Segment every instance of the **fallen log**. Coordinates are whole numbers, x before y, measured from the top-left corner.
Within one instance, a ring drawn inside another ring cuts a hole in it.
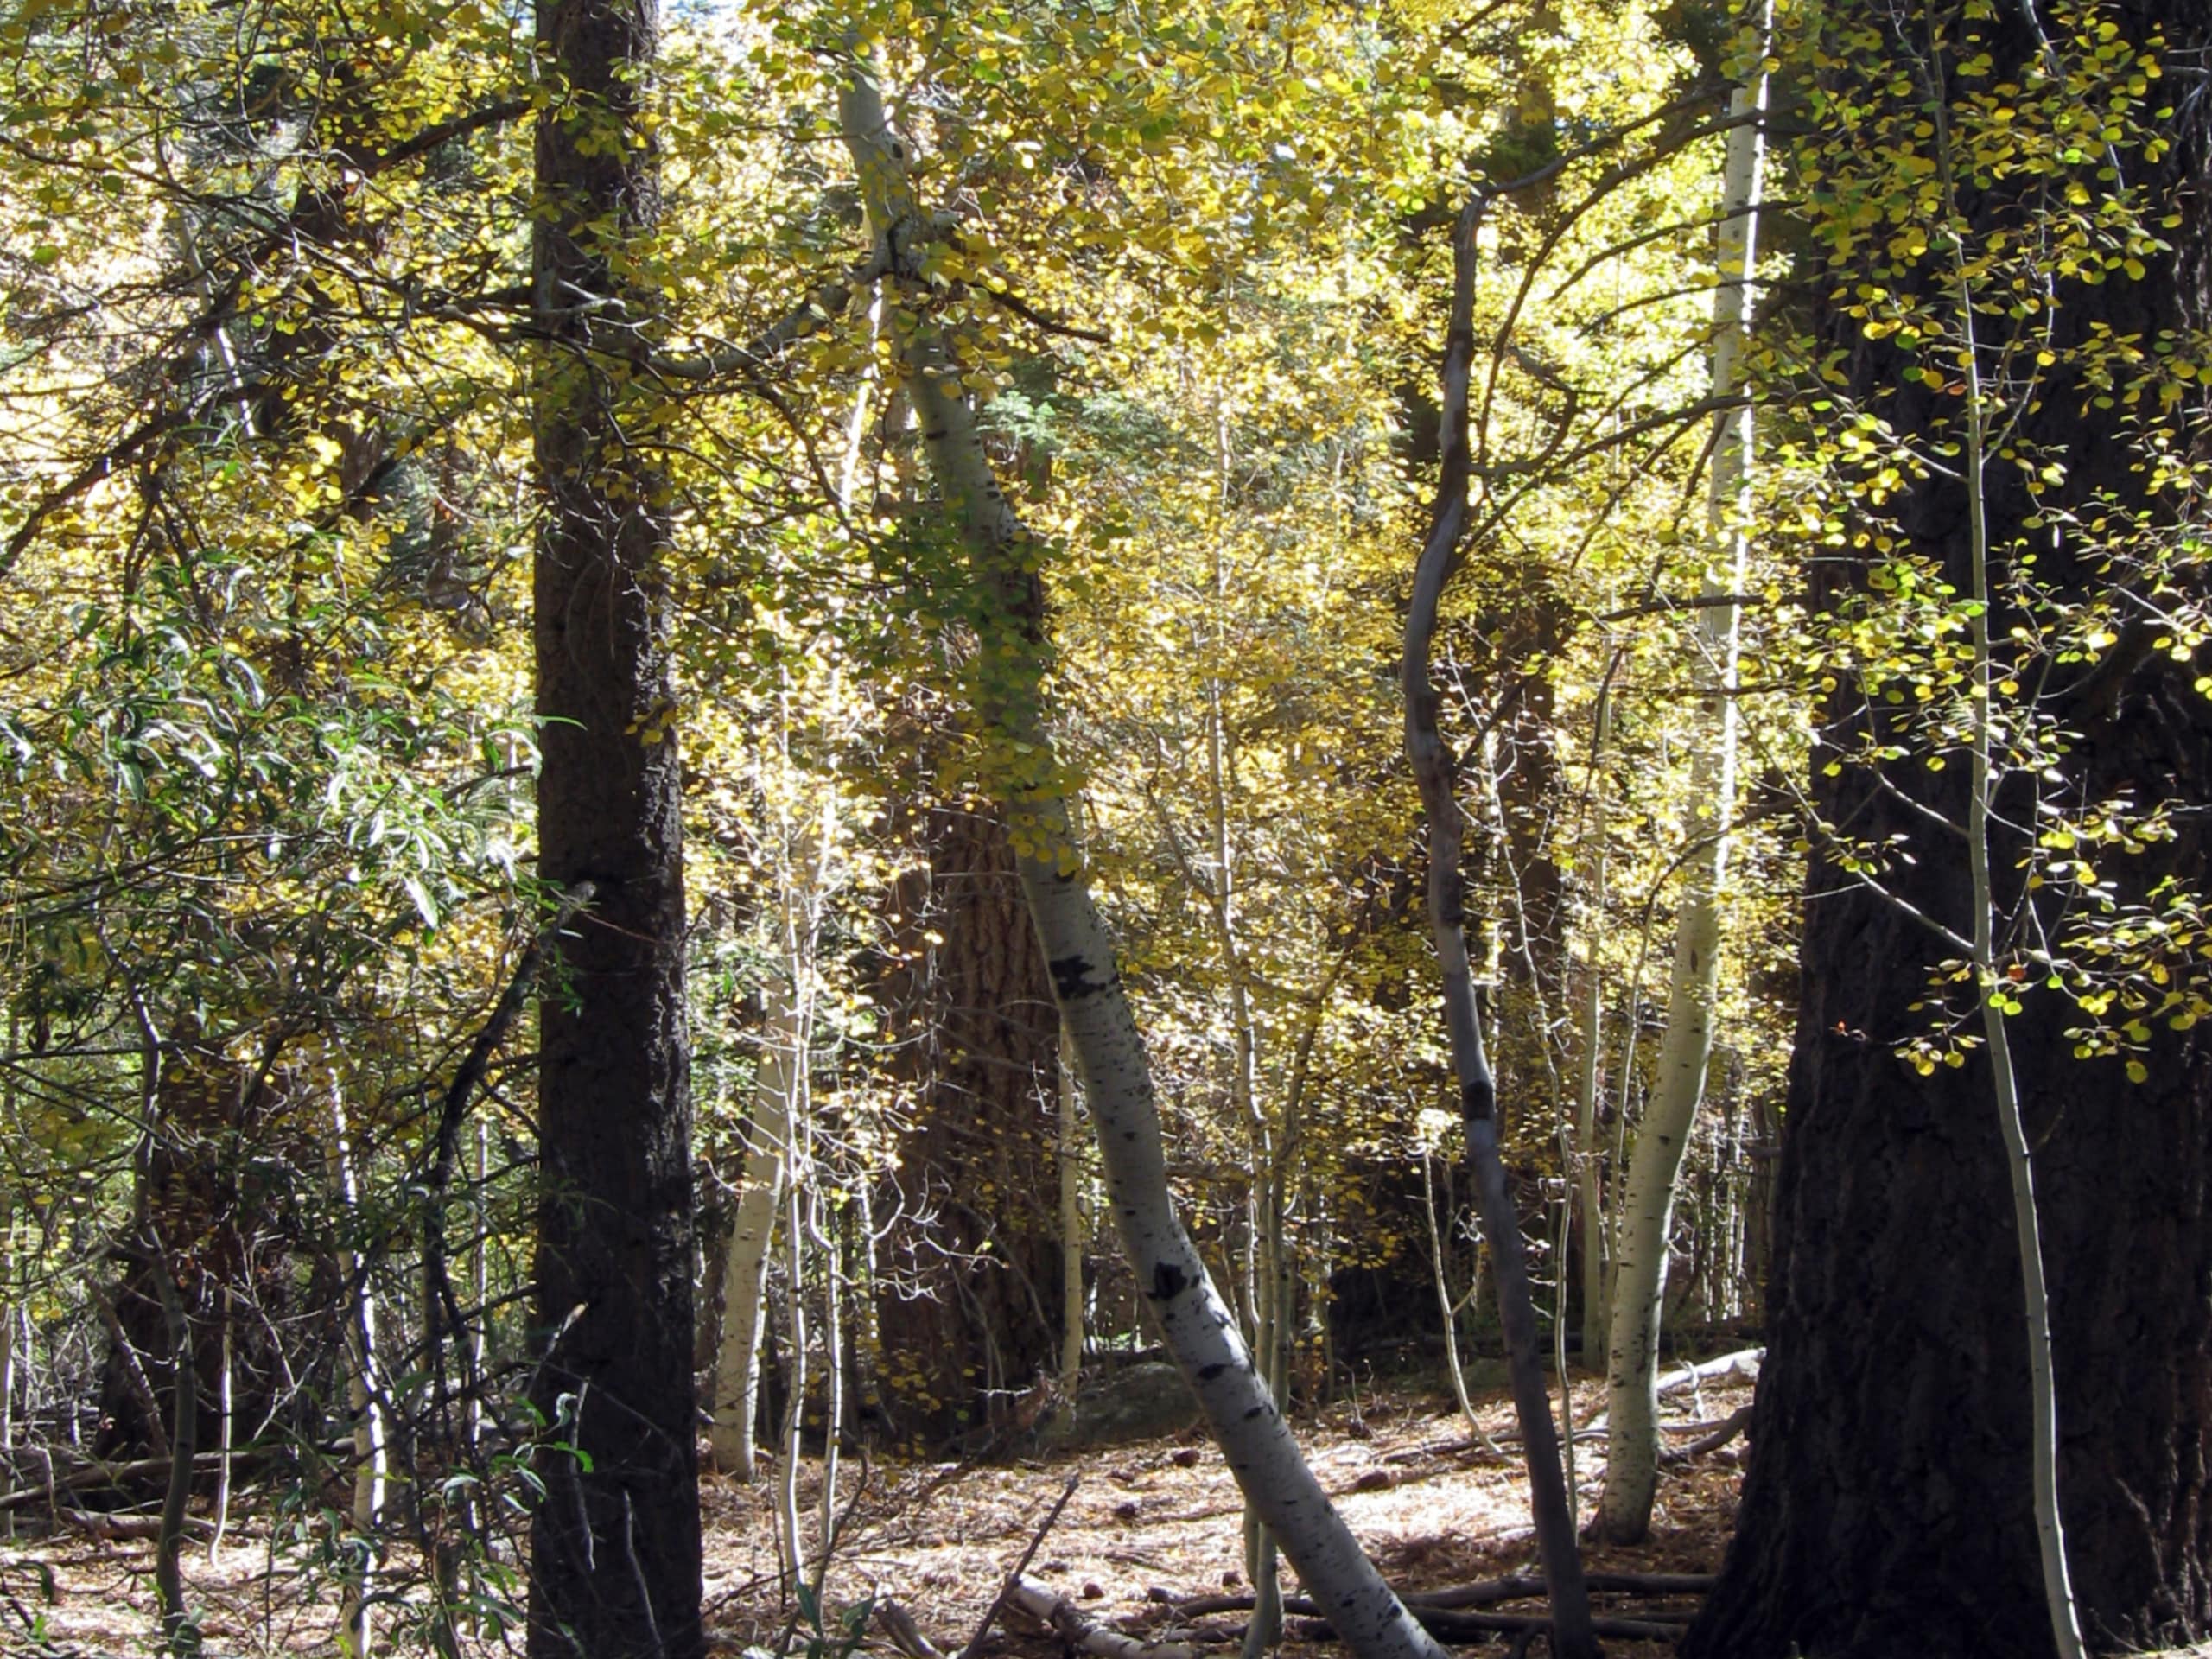
[[[58,1520],[92,1537],[106,1541],[124,1541],[156,1539],[160,1535],[163,1521],[159,1516],[114,1515],[63,1507],[54,1512]],[[182,1530],[195,1536],[212,1537],[214,1529],[212,1522],[202,1518],[187,1516],[181,1523]]]
[[[92,1486],[112,1485],[149,1476],[165,1475],[171,1470],[173,1459],[166,1456],[118,1462],[93,1461],[53,1473],[50,1490],[73,1491]],[[49,1495],[49,1485],[42,1484],[0,1494],[0,1512],[46,1502]],[[300,1448],[288,1442],[263,1447],[234,1449],[229,1455],[234,1465],[263,1460],[295,1452]],[[197,1454],[193,1460],[194,1470],[217,1470],[225,1454],[218,1451]],[[325,1443],[315,1449],[327,1456],[350,1455],[354,1451],[351,1440]]]
[[[1764,1356],[1763,1346],[1737,1351],[1684,1367],[1659,1379],[1655,1388],[1660,1396],[1723,1376],[1740,1373],[1756,1381]],[[1607,1414],[1600,1409],[1583,1426],[1585,1429],[1603,1429],[1607,1424]]]
[[[1071,1648],[1102,1659],[1197,1659],[1196,1649],[1182,1643],[1151,1643],[1109,1630],[1087,1616],[1068,1600],[1034,1581],[1018,1578],[1008,1585],[1001,1598],[1004,1606],[1018,1609],[1049,1628]]]
[[[1539,1576],[1515,1575],[1422,1592],[1403,1592],[1401,1599],[1426,1624],[1427,1611],[1446,1612],[1545,1595],[1545,1584]],[[1717,1583],[1717,1575],[1656,1573],[1592,1572],[1586,1578],[1592,1592],[1660,1596],[1703,1594]],[[1252,1593],[1204,1595],[1172,1602],[1178,1618],[1195,1618],[1217,1613],[1251,1611],[1255,1604]],[[1286,1612],[1317,1615],[1319,1610],[1304,1599],[1294,1597],[1285,1601]]]
[[[1447,1611],[1430,1608],[1415,1612],[1422,1625],[1442,1642],[1474,1641],[1499,1633],[1548,1632],[1554,1622],[1548,1614]],[[1688,1620],[1662,1621],[1593,1615],[1590,1625],[1594,1635],[1624,1640],[1678,1642],[1688,1628]],[[1300,1618],[1294,1629],[1302,1639],[1319,1642],[1334,1640],[1333,1630],[1324,1619]]]

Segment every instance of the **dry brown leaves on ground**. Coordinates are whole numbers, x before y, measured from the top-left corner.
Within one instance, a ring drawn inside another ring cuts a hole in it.
[[[1149,1637],[1174,1628],[1185,1641],[1232,1641],[1243,1622],[1236,1612],[1185,1618],[1174,1602],[1244,1588],[1239,1497],[1217,1452],[1196,1435],[1042,1461],[971,1465],[910,1464],[846,1459],[841,1483],[842,1534],[825,1587],[832,1613],[873,1597],[896,1599],[939,1646],[955,1653],[967,1641],[1071,1474],[1077,1488],[1027,1573],[1109,1627]],[[1456,1411],[1431,1398],[1389,1393],[1301,1422],[1298,1429],[1319,1477],[1392,1580],[1408,1592],[1538,1570],[1518,1465],[1459,1448],[1465,1429]],[[0,1542],[0,1652],[34,1652],[26,1624],[41,1618],[48,1652],[86,1657],[156,1650],[151,1545],[68,1536]],[[300,1546],[272,1541],[265,1517],[249,1514],[211,1562],[204,1543],[187,1551],[186,1573],[210,1656],[336,1652],[337,1593],[327,1578],[303,1571]],[[791,1616],[778,1589],[772,1472],[750,1487],[709,1475],[702,1496],[709,1530],[705,1587],[711,1642],[720,1653],[779,1643]],[[1586,1558],[1593,1571],[1707,1573],[1717,1567],[1736,1502],[1738,1444],[1664,1473],[1651,1541],[1632,1549],[1592,1548]],[[1676,1414],[1716,1421],[1749,1401],[1749,1384],[1733,1377],[1681,1402]],[[1058,1654],[1058,1641],[1003,1626],[985,1649],[1021,1659]],[[1684,1617],[1688,1600],[1598,1599],[1606,1610],[1641,1618]],[[1578,1446],[1577,1473],[1587,1515],[1603,1466],[1602,1439]],[[1574,1388],[1578,1421],[1599,1410],[1603,1383],[1584,1377]],[[1609,1642],[1614,1659],[1656,1659],[1664,1644]],[[1295,1627],[1284,1649],[1295,1659],[1332,1650]],[[1498,1399],[1480,1412],[1487,1433],[1508,1432],[1510,1409]],[[810,1518],[818,1502],[819,1468],[803,1470],[803,1502]]]

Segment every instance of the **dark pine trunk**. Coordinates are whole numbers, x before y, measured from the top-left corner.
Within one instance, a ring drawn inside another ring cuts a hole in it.
[[[895,894],[905,961],[886,989],[899,1026],[899,1062],[913,1110],[895,1179],[909,1224],[899,1230],[879,1308],[884,1407],[902,1440],[939,1446],[1007,1427],[1020,1394],[1057,1364],[1060,1310],[1055,1138],[1059,1023],[1044,957],[1020,889],[1005,825],[995,810],[978,803],[951,803],[930,810],[924,829],[929,866],[906,877]]]
[[[1923,1078],[1895,1056],[1898,1045],[1930,1030],[1929,968],[1955,952],[1816,855],[1805,915],[1802,992],[1777,1181],[1777,1248],[1750,1471],[1725,1571],[1682,1651],[1693,1659],[1749,1659],[1796,1651],[1808,1659],[2031,1659],[2051,1653],[2030,1507],[2029,1384],[2010,1202],[1986,1054]],[[2117,1059],[2076,1060],[2066,1029],[2082,1017],[2056,995],[2032,988],[2010,1027],[2038,1191],[2056,1369],[2061,1505],[2085,1634],[2097,1649],[2188,1643],[2212,1627],[2212,1057],[2202,1025],[2180,1034],[2153,1017],[2145,1083],[2130,1085]],[[2177,802],[2176,838],[2099,860],[2124,897],[2139,899],[2168,874],[2201,895],[2212,840],[2212,702],[2191,687],[2204,661],[2176,663],[2137,627],[2094,665],[2059,664],[2044,706],[2074,739],[2056,796]],[[2165,162],[2122,156],[2128,180],[2191,216],[2147,280],[2062,288],[2061,355],[2096,322],[2146,339],[2203,326],[2206,154],[2200,118],[2187,118]],[[1859,840],[1906,849],[1885,877],[1896,893],[1961,932],[1970,930],[1963,846],[1849,765],[1815,784],[1821,816]],[[2066,464],[2070,502],[2142,499],[2136,448],[2119,413],[2087,409],[2080,381],[2056,378],[2024,434]],[[1957,430],[1961,399],[1898,377],[1899,359],[1831,311],[1822,330],[1848,357],[1853,391],[1919,441]],[[1912,489],[1897,515],[1910,545],[1967,590],[1968,524],[1962,484],[1937,476]],[[2171,48],[2165,95],[2185,111],[2202,102],[2190,69],[2212,34],[2203,13],[2132,0],[2104,10],[2137,42],[2162,22]],[[2037,533],[2037,576],[2076,598],[2122,578],[2103,571],[2093,531]],[[1891,785],[1962,823],[1966,760],[1942,772],[1892,762]],[[1991,541],[1999,554],[2022,538],[2028,507],[2012,465],[1992,461]],[[2037,52],[2008,4],[1980,25],[2003,79],[2018,79]],[[1845,749],[1884,735],[1849,680],[1828,702],[1827,741]],[[1867,590],[1868,564],[1840,556],[1815,563],[1813,604],[1830,613]],[[1963,200],[1978,227],[1999,223],[2021,204],[1991,192]],[[1878,105],[1897,63],[1862,61],[1857,96]],[[2017,889],[2021,843],[1998,830],[1990,862]],[[1998,806],[2017,823],[2028,798],[2016,779]],[[1815,286],[1848,296],[1854,275],[1827,270]]]
[[[554,95],[537,131],[540,216],[532,258],[536,321],[548,339],[536,384],[536,460],[543,502],[535,575],[541,874],[559,891],[591,883],[594,896],[562,942],[560,973],[542,998],[539,1099],[542,1181],[537,1255],[538,1340],[546,1349],[533,1393],[555,1444],[535,1465],[548,1489],[534,1516],[529,1652],[537,1659],[696,1659],[702,1650],[691,1288],[692,1211],[678,758],[660,572],[668,537],[665,486],[652,458],[657,410],[627,365],[648,342],[652,300],[622,263],[658,214],[657,171],[639,121],[657,32],[653,0],[541,0],[536,23]]]

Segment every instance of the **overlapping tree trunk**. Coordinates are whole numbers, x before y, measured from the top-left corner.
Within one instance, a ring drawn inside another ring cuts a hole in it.
[[[1422,799],[1428,835],[1428,907],[1445,1001],[1447,1029],[1482,1232],[1490,1251],[1539,1542],[1553,1605],[1553,1651],[1562,1659],[1587,1659],[1596,1652],[1573,1513],[1562,1477],[1559,1440],[1545,1383],[1519,1221],[1503,1165],[1495,1081],[1485,1052],[1465,932],[1465,882],[1461,860],[1465,824],[1457,796],[1458,761],[1440,733],[1430,659],[1441,595],[1458,565],[1466,528],[1471,461],[1467,427],[1468,385],[1474,342],[1472,321],[1476,238],[1484,200],[1477,196],[1460,214],[1453,234],[1454,281],[1442,372],[1442,468],[1428,531],[1417,563],[1401,667],[1407,752]]]
[[[1089,893],[1080,847],[1071,831],[1039,696],[1044,652],[1035,545],[993,475],[945,341],[918,289],[913,312],[893,321],[893,341],[920,425],[946,518],[964,557],[980,636],[974,696],[984,761],[1007,809],[1019,873],[1097,1128],[1109,1204],[1135,1274],[1242,1489],[1349,1647],[1363,1659],[1440,1659],[1440,1653],[1369,1561],[1305,1462],[1172,1205],[1150,1065],[1116,963],[1113,944]],[[933,226],[918,209],[908,175],[909,149],[889,130],[873,73],[855,54],[839,100],[842,131],[857,169],[876,250],[871,263],[888,281],[913,284]]]

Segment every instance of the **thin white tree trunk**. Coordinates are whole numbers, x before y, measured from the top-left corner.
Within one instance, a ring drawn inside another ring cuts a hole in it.
[[[2047,1616],[2059,1659],[2082,1659],[2086,1650],[2069,1568],[2057,1482],[2058,1429],[2053,1348],[2030,1145],[2026,1140],[2004,1007],[1999,1007],[1995,938],[1996,899],[1989,858],[1991,800],[1996,784],[1993,766],[1993,702],[2004,676],[1991,648],[1988,518],[1986,485],[1987,408],[1980,359],[1973,287],[1966,269],[1966,251],[1955,232],[1952,251],[1960,313],[1967,421],[1966,485],[1969,520],[1974,673],[1971,771],[1967,825],[1973,920],[1972,957],[2013,1208],[2017,1251],[2023,1279],[2023,1318],[2030,1373],[2032,1503]],[[1944,92],[1939,85],[1934,102],[1948,224],[1960,224]]]
[[[766,1309],[766,1284],[776,1224],[787,1179],[791,1099],[798,1032],[798,992],[787,976],[779,973],[766,988],[767,1007],[755,1075],[753,1112],[744,1132],[747,1148],[726,1264],[721,1349],[717,1365],[710,1444],[716,1467],[749,1483],[755,1474],[757,1408]]]
[[[824,1206],[819,1182],[810,1185],[808,1200],[809,1233],[822,1264],[823,1307],[823,1358],[824,1385],[824,1446],[817,1516],[820,1546],[811,1583],[819,1606],[836,1541],[836,1501],[840,1468],[840,1436],[842,1420],[845,1353],[841,1304],[843,1285],[833,1234],[824,1224]]]
[[[799,1500],[803,1421],[806,1391],[808,1332],[804,1303],[805,1238],[802,1211],[804,1201],[799,1144],[794,1141],[781,1230],[785,1243],[787,1331],[784,1366],[786,1397],[778,1476],[777,1516],[784,1556],[789,1566],[789,1586],[794,1589],[806,1582],[806,1556]],[[795,1110],[794,1133],[802,1133]]]
[[[1609,799],[1603,768],[1611,738],[1611,687],[1610,673],[1600,689],[1596,709],[1590,785],[1593,822],[1583,862],[1591,874],[1590,913],[1585,925],[1582,1033],[1577,1089],[1575,1185],[1582,1230],[1582,1363],[1593,1370],[1606,1350],[1608,1325],[1608,1243],[1598,1135],[1598,1110],[1602,1090],[1604,1030],[1602,946],[1607,893]]]
[[[213,1524],[208,1547],[208,1562],[215,1562],[226,1530],[233,1478],[234,1442],[233,1412],[235,1395],[234,1367],[234,1295],[227,1285],[222,1291],[219,1346],[217,1468]]]
[[[1039,699],[1043,651],[1033,573],[1039,550],[994,478],[946,343],[928,315],[931,304],[918,270],[931,221],[918,211],[908,172],[910,149],[890,131],[873,72],[855,51],[838,103],[842,133],[855,165],[874,245],[870,268],[908,287],[916,320],[896,333],[896,348],[950,522],[959,535],[986,614],[981,623],[995,672],[976,679],[976,709],[1017,855],[1019,874],[1081,1071],[1098,1139],[1108,1198],[1133,1271],[1243,1490],[1357,1659],[1441,1659],[1442,1649],[1411,1617],[1366,1557],[1311,1471],[1173,1206],[1149,1061],[1116,963],[1113,944],[1091,899]]]
[[[1677,1179],[1700,1101],[1712,1046],[1721,937],[1720,908],[1730,841],[1736,758],[1735,674],[1738,611],[1733,604],[1708,602],[1698,615],[1700,737],[1693,761],[1688,831],[1700,849],[1686,864],[1670,982],[1667,1022],[1652,1096],[1637,1132],[1629,1166],[1609,1338],[1609,1429],[1607,1468],[1598,1522],[1601,1535],[1618,1542],[1639,1542],[1648,1532],[1659,1463],[1656,1381],[1668,1247]],[[1716,398],[1733,397],[1743,385],[1756,257],[1756,213],[1763,158],[1766,79],[1763,73],[1734,93],[1731,113],[1744,122],[1727,135],[1710,385]],[[1707,496],[1708,558],[1700,595],[1707,602],[1740,592],[1747,549],[1752,418],[1749,407],[1719,413]]]
[[[1430,1245],[1432,1273],[1440,1313],[1446,1350],[1447,1369],[1454,1395],[1471,1436],[1494,1455],[1503,1456],[1503,1452],[1480,1425],[1471,1402],[1460,1357],[1456,1323],[1461,1304],[1452,1297],[1442,1246],[1442,1233],[1436,1206],[1433,1171],[1433,1154],[1424,1144],[1421,1153],[1424,1213]],[[1479,1284],[1480,1256],[1477,1254],[1474,1282]]]
[[[350,1516],[354,1535],[341,1600],[338,1644],[349,1659],[366,1659],[372,1646],[375,1541],[381,1522],[388,1472],[383,1390],[379,1378],[374,1298],[363,1258],[350,1248],[340,1252],[340,1267],[350,1299],[346,1331],[348,1407],[353,1418],[355,1468]],[[353,1213],[359,1205],[359,1174],[353,1165],[345,1103],[333,1076],[331,1166],[345,1211]]]
[[[1058,1384],[1062,1412],[1072,1416],[1080,1387],[1085,1338],[1085,1321],[1084,1266],[1085,1239],[1082,1190],[1084,1174],[1079,1118],[1076,1057],[1065,1029],[1061,1033],[1058,1135],[1063,1313]]]

